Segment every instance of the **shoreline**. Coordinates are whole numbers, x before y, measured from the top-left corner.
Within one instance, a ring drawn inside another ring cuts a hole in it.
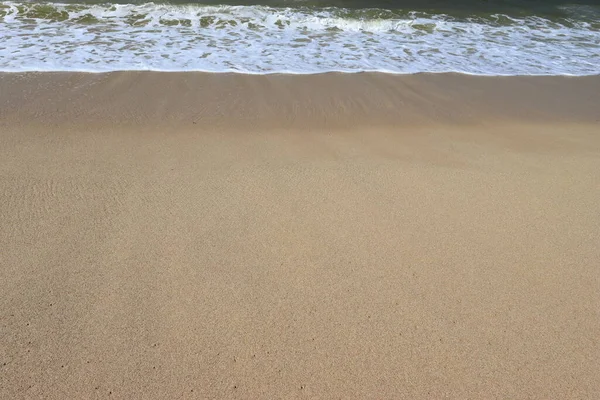
[[[528,77],[535,78],[544,77],[549,78],[553,77],[582,78],[596,77],[600,76],[600,72],[584,74],[569,74],[565,73],[561,74],[501,74],[473,73],[461,71],[451,71],[433,72],[429,71],[409,72],[397,72],[390,70],[362,70],[356,71],[334,70],[327,70],[316,72],[299,72],[289,71],[267,72],[258,72],[231,70],[218,71],[204,70],[152,69],[121,69],[97,71],[89,70],[46,70],[26,69],[24,70],[0,70],[0,74],[89,74],[93,75],[97,74],[132,73],[164,73],[187,74],[224,74],[228,75],[261,76],[281,75],[290,77],[297,76],[327,75],[336,74],[346,75],[377,74],[394,76],[427,75],[458,75],[493,78],[511,78]]]
[[[108,125],[147,129],[158,126],[198,129],[245,129],[252,127],[259,129],[294,129],[335,128],[346,129],[359,126],[390,126],[399,124],[410,126],[478,124],[487,121],[498,123],[559,122],[598,123],[596,105],[600,103],[600,76],[578,77],[487,77],[457,74],[390,75],[377,73],[346,74],[332,73],[313,75],[260,75],[162,72],[117,72],[96,74],[57,72],[53,73],[0,73],[0,119],[8,123],[37,123],[43,125],[75,127],[79,124],[97,127]]]

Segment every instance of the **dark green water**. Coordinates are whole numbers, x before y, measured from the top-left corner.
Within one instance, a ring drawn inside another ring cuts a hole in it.
[[[592,0],[576,0],[572,1],[556,0],[462,0],[458,1],[442,0],[305,0],[206,0],[199,1],[177,0],[169,1],[155,1],[156,4],[196,4],[201,5],[264,6],[279,8],[287,7],[296,8],[330,8],[330,7],[362,10],[367,9],[381,9],[425,12],[435,14],[445,14],[457,17],[468,17],[476,15],[503,14],[515,17],[533,15],[546,18],[566,18],[578,15],[587,18],[600,18],[600,2]],[[94,0],[67,0],[55,2],[61,3],[96,4],[108,3],[117,4],[141,4],[150,2],[135,0],[131,1],[123,0],[112,1]]]

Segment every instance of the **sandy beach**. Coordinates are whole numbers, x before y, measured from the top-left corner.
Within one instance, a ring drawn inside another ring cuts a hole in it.
[[[484,77],[450,74],[388,75],[384,74],[258,75],[187,73],[120,72],[107,74],[55,73],[0,74],[0,398],[90,399],[207,398],[440,399],[592,399],[600,397],[600,77]]]

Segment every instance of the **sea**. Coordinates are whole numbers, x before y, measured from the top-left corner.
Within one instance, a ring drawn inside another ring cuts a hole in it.
[[[36,1],[10,0],[0,2],[0,71],[75,71],[98,72],[125,70],[233,72],[256,74],[288,73],[309,74],[333,71],[348,72],[376,71],[397,74],[454,72],[483,75],[600,75],[600,1],[512,0],[220,0],[149,2],[136,0],[106,1],[86,0]]]

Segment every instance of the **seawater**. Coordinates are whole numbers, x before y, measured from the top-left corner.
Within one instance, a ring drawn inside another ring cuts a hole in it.
[[[588,75],[600,73],[600,6],[593,1],[576,4],[557,1],[392,1],[300,1],[282,0],[213,2],[209,0],[202,3],[102,2],[72,2],[0,1],[0,71],[78,71],[99,72],[121,70],[197,71],[257,73],[299,73],[380,71],[393,73],[450,72],[490,75]]]

